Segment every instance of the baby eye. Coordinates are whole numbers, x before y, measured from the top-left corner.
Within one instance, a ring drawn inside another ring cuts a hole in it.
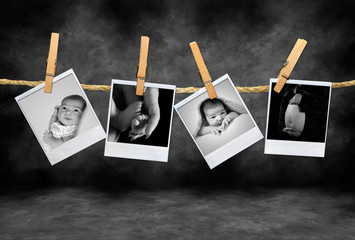
[[[66,110],[66,107],[64,106],[61,107],[62,110]]]

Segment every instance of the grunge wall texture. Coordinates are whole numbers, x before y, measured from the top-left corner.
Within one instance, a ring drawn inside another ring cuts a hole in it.
[[[134,80],[139,57],[140,36],[146,35],[150,37],[148,61],[150,82],[174,84],[178,87],[202,86],[189,45],[193,40],[198,42],[206,64],[213,80],[228,72],[236,86],[268,85],[270,77],[277,77],[278,72],[298,38],[306,39],[308,43],[291,76],[292,79],[329,81],[336,82],[355,79],[355,60],[354,1],[305,1],[210,0],[202,1],[166,1],[160,0],[142,1],[121,0],[85,1],[38,1],[2,0],[0,4],[0,78],[34,80],[44,79],[45,64],[48,54],[51,31],[60,33],[57,74],[73,68],[81,83],[109,85],[112,78]],[[50,185],[56,184],[122,186],[145,188],[169,188],[195,185],[232,186],[259,185],[270,186],[311,186],[341,184],[355,186],[354,142],[355,136],[355,87],[333,89],[325,158],[317,158],[264,155],[264,140],[258,142],[211,171],[208,167],[176,113],[174,113],[169,163],[162,163],[104,157],[104,140],[60,163],[51,167],[30,128],[13,98],[28,90],[26,86],[0,86],[0,149],[1,153],[0,168],[0,184],[5,185],[19,184]],[[248,93],[241,95],[261,130],[265,135],[268,93]],[[106,129],[109,94],[105,92],[86,92],[104,128]],[[176,104],[189,94],[176,94]]]

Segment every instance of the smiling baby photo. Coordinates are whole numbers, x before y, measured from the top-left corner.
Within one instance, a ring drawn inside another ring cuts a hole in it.
[[[53,165],[88,147],[93,144],[105,138],[106,135],[92,107],[73,70],[69,70],[54,78],[53,83],[53,88],[51,93],[44,93],[44,83],[33,88],[17,97],[16,100],[27,120],[49,161]]]

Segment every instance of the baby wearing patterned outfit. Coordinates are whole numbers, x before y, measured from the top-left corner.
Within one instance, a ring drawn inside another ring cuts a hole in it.
[[[55,110],[50,119],[48,129],[44,132],[43,139],[43,143],[44,147],[47,152],[52,150],[63,143],[75,137],[77,133],[78,127],[83,113],[86,107],[86,102],[81,96],[77,95],[70,95],[63,99],[60,106],[55,106]]]

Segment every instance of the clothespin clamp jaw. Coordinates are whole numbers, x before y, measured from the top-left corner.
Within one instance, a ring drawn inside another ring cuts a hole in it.
[[[136,95],[141,96],[143,96],[144,90],[144,85],[145,81],[148,77],[147,76],[147,69],[148,67],[147,62],[149,43],[149,38],[146,36],[142,36],[141,39],[140,55],[139,64],[137,70],[137,80]]]
[[[289,78],[291,73],[297,62],[307,43],[307,41],[302,39],[298,39],[289,56],[286,61],[282,67],[278,76],[278,80],[273,90],[279,93],[280,93],[283,87]]]
[[[196,42],[195,41],[190,43],[190,46],[194,56],[197,66],[199,70],[199,74],[200,78],[203,82],[205,86],[207,92],[211,100],[217,97],[215,90],[212,83],[212,79],[208,71],[203,59],[199,48]]]
[[[145,82],[148,78],[148,65],[142,67],[145,68],[145,76],[141,75],[138,75],[138,72],[139,66],[137,66],[137,75],[136,73],[137,78],[137,82],[136,95],[142,96],[144,92],[146,87],[144,85]],[[137,93],[142,93],[140,94]]]
[[[282,68],[284,68],[288,65],[288,61],[286,60],[282,67],[280,68],[279,73],[284,69]],[[283,77],[284,77],[288,79],[288,78],[283,75]]]
[[[46,68],[45,83],[44,92],[49,93],[53,92],[52,91],[53,77],[54,79],[57,65],[57,57],[59,38],[59,34],[57,33],[52,33],[51,38],[50,44],[50,48],[48,58],[46,62]]]
[[[209,95],[210,99],[213,99],[217,97],[215,91],[214,87],[212,83],[212,79],[210,77],[210,80],[206,81],[204,81],[201,75],[200,71],[198,71],[200,79],[204,84],[205,87],[207,92]]]
[[[280,77],[279,81],[282,80],[280,81],[284,81],[286,82],[282,84],[284,84],[289,80],[289,76],[284,75],[286,74],[281,74]],[[281,68],[279,72],[281,73],[282,70],[287,66],[288,62],[287,59]]]

